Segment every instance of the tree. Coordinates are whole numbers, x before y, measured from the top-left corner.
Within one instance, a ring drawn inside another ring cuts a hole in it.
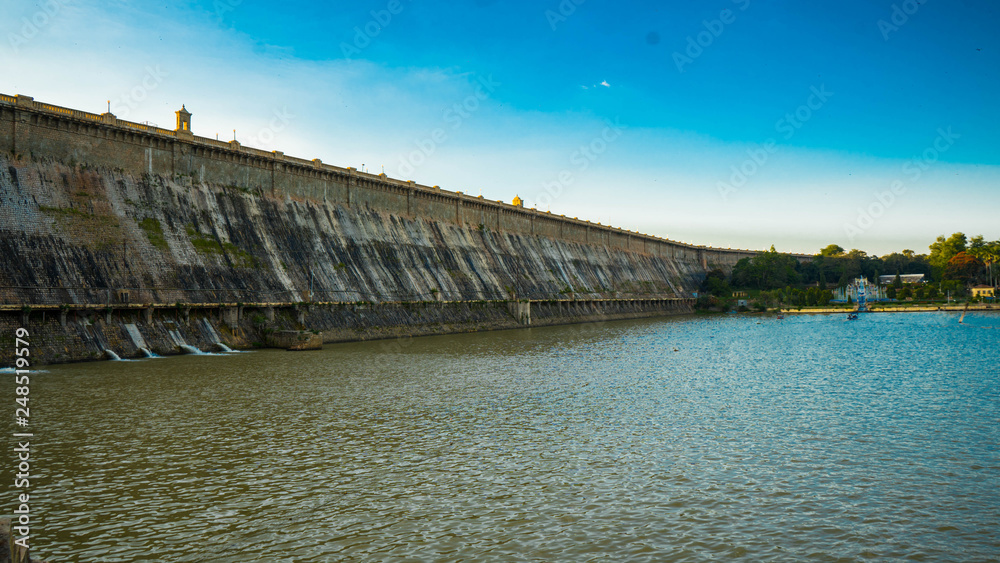
[[[796,288],[793,292],[793,301],[795,305],[800,307],[807,305],[807,293]]]
[[[872,266],[871,261],[866,252],[857,249],[853,249],[844,255],[841,261],[842,267],[842,272],[838,286],[844,286],[860,276],[871,277]]]
[[[716,278],[712,278],[710,281],[708,291],[714,296],[722,298],[728,298],[732,296],[732,289],[724,280],[720,280]]]
[[[971,238],[967,252],[983,263],[985,272],[985,280],[993,287],[995,283],[993,276],[993,264],[1000,259],[1000,241],[986,242],[981,234]]]
[[[827,305],[832,299],[833,301],[834,296],[833,292],[829,290],[823,290],[819,305]]]
[[[845,249],[838,245],[834,244],[831,244],[820,250],[820,255],[827,257],[834,257],[842,255]]]
[[[966,293],[964,284],[956,280],[947,280],[940,283],[942,293],[946,294],[950,293],[952,298],[961,297]]]
[[[917,255],[911,250],[905,250],[901,253],[893,253],[883,256],[879,260],[881,263],[880,271],[888,273],[893,272],[899,274],[924,274],[931,278],[932,270],[930,265],[927,261],[927,255]]]
[[[772,244],[770,250],[758,254],[752,258],[743,258],[734,266],[731,279],[734,286],[742,288],[773,289],[800,282],[800,277],[796,269],[798,261],[790,255],[777,252]]]
[[[974,280],[980,273],[983,269],[983,263],[975,257],[963,251],[958,253],[948,261],[945,271],[945,278],[951,280],[955,280],[967,285]]]
[[[810,306],[818,305],[820,297],[822,292],[818,288],[812,287],[806,291],[806,304]]]
[[[996,286],[997,281],[994,275],[994,264],[1000,261],[1000,240],[989,242],[987,251],[983,259],[987,262],[989,269],[990,286]]]
[[[954,256],[967,249],[967,239],[965,234],[959,232],[952,235],[946,239],[943,235],[938,236],[935,242],[928,246],[931,251],[929,259],[932,266],[943,270]]]
[[[720,269],[714,269],[707,273],[705,279],[700,287],[701,291],[722,298],[727,298],[731,297],[732,290],[726,282],[726,277],[724,272]]]
[[[857,249],[853,249],[845,254],[847,257],[854,260],[862,260],[868,257],[867,252]]]

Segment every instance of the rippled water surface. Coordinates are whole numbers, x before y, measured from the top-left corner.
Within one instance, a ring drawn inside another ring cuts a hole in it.
[[[776,561],[983,561],[1000,559],[1000,316],[943,314],[872,314],[850,323],[842,316],[677,318],[327,346],[323,352],[262,351],[245,354],[54,366],[34,377],[32,389],[34,553],[54,561],[109,562],[166,561],[697,561],[733,559]]]

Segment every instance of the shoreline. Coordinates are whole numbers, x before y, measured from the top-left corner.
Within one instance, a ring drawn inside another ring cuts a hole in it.
[[[953,312],[976,311],[993,311],[1000,312],[1000,304],[977,304],[971,305],[965,304],[959,305],[925,305],[878,307],[873,307],[865,312],[876,313],[917,312]],[[843,314],[857,312],[856,309],[827,307],[827,308],[778,309],[779,313],[786,314]]]
[[[693,298],[650,298],[646,299],[621,299],[504,301],[344,303],[184,304],[164,307],[122,305],[98,308],[45,306],[24,310],[0,310],[0,324],[9,335],[17,328],[26,328],[31,336],[33,366],[119,359],[141,359],[153,355],[168,356],[194,353],[267,348],[286,349],[316,349],[328,344],[562,325],[582,324],[692,314]],[[0,334],[0,368],[15,365],[14,347]]]

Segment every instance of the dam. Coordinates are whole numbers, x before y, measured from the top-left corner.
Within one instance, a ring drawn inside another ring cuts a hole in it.
[[[176,129],[170,130],[40,102],[26,95],[0,95],[0,317],[5,336],[19,326],[33,329],[39,364],[184,352],[184,346],[199,350],[275,345],[275,334],[290,330],[310,332],[327,342],[374,339],[630,318],[691,312],[695,290],[708,269],[726,269],[755,252],[698,246],[524,207],[519,197],[508,203],[282,154],[197,136],[187,107],[176,112]],[[12,364],[13,346],[0,350],[0,367]]]

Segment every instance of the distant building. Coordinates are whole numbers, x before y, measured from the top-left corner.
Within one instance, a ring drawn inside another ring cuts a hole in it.
[[[523,201],[519,196],[515,196],[512,203],[514,207],[523,207]]]
[[[833,298],[830,302],[837,303],[846,303],[844,302],[859,303],[863,294],[865,302],[879,302],[888,300],[886,293],[886,286],[873,284],[869,281],[862,278],[852,280],[847,286],[839,287],[833,290]]]
[[[971,288],[971,293],[973,298],[982,297],[995,297],[995,288],[985,285],[979,285]]]
[[[902,283],[907,284],[917,284],[925,282],[925,274],[901,274],[900,277]],[[890,285],[894,283],[896,276],[894,275],[880,275],[878,280],[880,285]]]

